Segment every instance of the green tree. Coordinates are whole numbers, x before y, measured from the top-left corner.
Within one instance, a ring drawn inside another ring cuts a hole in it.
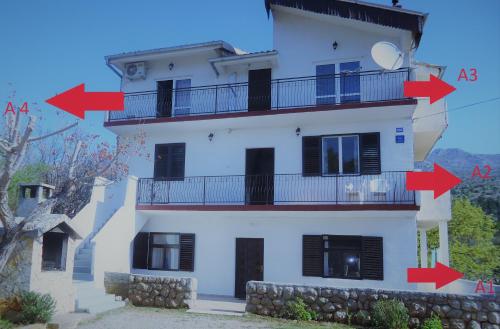
[[[37,164],[30,164],[23,167],[16,172],[13,176],[8,188],[9,202],[9,206],[12,211],[16,210],[18,203],[19,183],[42,183],[43,176],[49,171],[50,167],[48,165],[41,163]]]
[[[474,280],[492,278],[494,273],[500,269],[500,248],[493,243],[495,232],[495,222],[492,216],[488,215],[479,207],[472,204],[468,199],[462,198],[458,198],[453,201],[452,210],[452,219],[449,223],[450,265],[455,269],[465,274],[466,278]],[[439,247],[439,238],[437,229],[432,229],[428,235],[428,248],[431,249]]]

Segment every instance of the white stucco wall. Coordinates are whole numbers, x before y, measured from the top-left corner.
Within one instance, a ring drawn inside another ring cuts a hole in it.
[[[414,212],[379,212],[371,216],[366,213],[354,212],[306,213],[302,212],[281,213],[203,212],[155,212],[151,217],[142,230],[152,232],[168,232],[195,233],[195,272],[187,272],[134,270],[134,272],[168,276],[192,276],[198,279],[199,293],[226,295],[233,295],[235,282],[235,250],[236,238],[264,238],[264,281],[288,283],[330,285],[340,287],[362,287],[404,289],[413,289],[414,287],[406,283],[406,268],[416,267],[416,227]],[[302,238],[303,234],[362,235],[383,237],[384,259],[384,281],[329,279],[302,276]]]
[[[186,143],[185,176],[216,175],[240,175],[245,174],[245,159],[246,149],[253,148],[275,148],[275,174],[297,174],[302,172],[302,136],[309,136],[373,132],[380,132],[382,171],[396,171],[413,170],[411,120],[407,119],[338,123],[333,117],[322,122],[312,122],[307,125],[301,125],[301,136],[296,136],[297,123],[291,120],[288,125],[283,121],[284,126],[278,127],[228,130],[228,129],[189,131],[170,131],[166,129],[157,132],[148,130],[143,152],[151,154],[150,158],[142,157],[131,158],[129,164],[130,174],[139,177],[153,177],[154,151],[155,144],[168,143]],[[404,127],[405,143],[400,145],[395,142],[396,127]],[[207,137],[211,131],[215,135],[211,143]]]
[[[72,238],[68,238],[66,261],[66,267],[65,271],[42,271],[42,247],[43,237],[39,237],[33,241],[33,249],[31,263],[31,276],[29,289],[43,294],[50,294],[56,301],[56,311],[59,313],[65,313],[74,311],[75,305],[76,289],[73,285],[73,274],[74,256],[77,240],[73,240]]]
[[[142,227],[144,223],[140,215],[136,215],[135,210],[135,199],[137,183],[137,178],[129,176],[124,187],[125,197],[122,206],[116,211],[106,224],[92,240],[94,246],[93,251],[93,272],[95,285],[102,288],[104,284],[104,271],[130,273],[130,251],[131,244],[136,234]]]

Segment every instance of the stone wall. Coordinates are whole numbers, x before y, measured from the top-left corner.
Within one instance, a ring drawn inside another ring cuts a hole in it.
[[[129,299],[129,286],[131,274],[112,272],[104,272],[104,287],[106,293],[111,294],[122,297],[124,299]]]
[[[246,311],[260,315],[279,316],[281,311],[286,307],[286,303],[300,297],[313,310],[319,315],[319,320],[347,323],[349,316],[351,320],[351,324],[370,325],[370,312],[375,302],[384,299],[397,299],[403,302],[409,311],[411,319],[410,324],[411,328],[418,328],[421,323],[433,313],[439,315],[445,328],[454,329],[500,329],[500,296],[472,296],[448,294],[364,289],[340,289],[329,287],[304,286],[251,281],[246,285],[247,298]]]
[[[162,277],[135,275],[130,275],[129,288],[129,299],[132,304],[136,306],[148,306],[168,308],[191,308],[197,297],[197,280],[194,278],[184,278]]]

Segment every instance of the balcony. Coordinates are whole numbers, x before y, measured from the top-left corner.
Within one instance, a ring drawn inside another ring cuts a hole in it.
[[[403,82],[410,79],[410,69],[406,68],[396,71],[364,71],[346,72],[339,74],[270,80],[251,83],[238,83],[176,89],[131,93],[125,94],[125,110],[121,112],[114,111],[109,113],[107,125],[139,122],[165,120],[181,120],[187,117],[220,116],[253,112],[252,114],[268,114],[273,111],[307,111],[313,109],[335,109],[374,106],[381,103],[393,103],[406,100],[403,93]]]
[[[306,177],[300,174],[284,174],[249,176],[242,175],[186,177],[177,179],[167,179],[142,178],[138,180],[137,201],[136,208],[140,210],[169,209],[198,209],[247,210],[252,208],[258,210],[311,210],[340,210],[344,209],[359,210],[412,210],[416,209],[414,191],[407,191],[405,187],[406,172],[384,172],[379,175],[346,175]]]

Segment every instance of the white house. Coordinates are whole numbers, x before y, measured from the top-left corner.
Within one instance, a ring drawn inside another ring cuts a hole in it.
[[[112,210],[104,226],[91,232],[79,255],[85,254],[89,260],[74,270],[79,275],[86,275],[102,285],[104,271],[141,273],[163,276],[186,276],[198,278],[198,293],[245,297],[245,282],[253,280],[352,287],[417,289],[406,281],[406,268],[417,267],[417,230],[425,237],[425,230],[439,226],[441,242],[439,261],[448,263],[447,222],[450,218],[449,193],[434,201],[432,194],[406,191],[405,172],[413,170],[415,161],[423,160],[446,129],[446,103],[442,100],[430,105],[428,99],[405,98],[402,84],[406,80],[429,80],[429,73],[442,77],[444,67],[417,62],[414,55],[422,38],[426,14],[396,7],[348,0],[266,0],[265,8],[273,21],[273,50],[247,53],[223,41],[200,43],[106,56],[107,65],[121,78],[121,90],[126,93],[124,112],[110,112],[103,125],[119,136],[133,136],[143,131],[146,136],[145,150],[152,156],[129,159],[131,177],[127,181],[109,188],[111,198],[104,203]],[[403,68],[393,71],[382,70],[371,57],[371,46],[380,41],[391,42],[404,52]],[[422,254],[422,265],[427,266],[426,253]]]

